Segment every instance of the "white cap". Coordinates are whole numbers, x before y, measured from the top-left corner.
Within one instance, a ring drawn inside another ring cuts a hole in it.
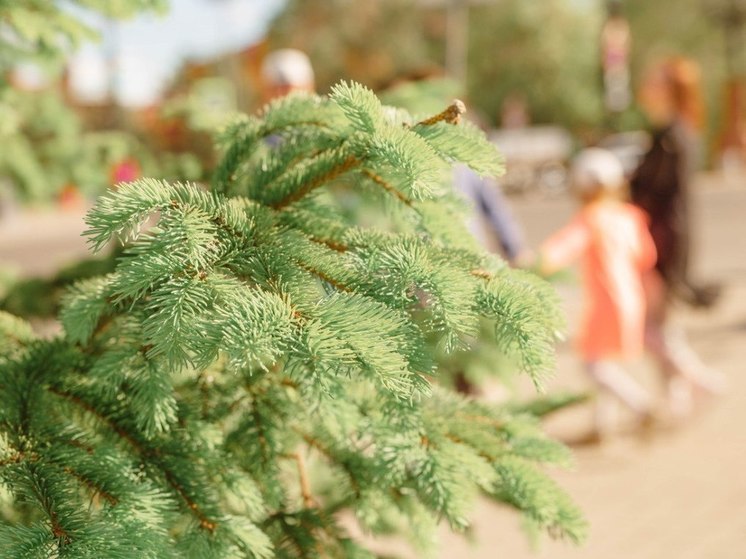
[[[571,171],[571,177],[573,188],[580,193],[588,193],[600,188],[607,191],[619,190],[624,185],[625,179],[623,167],[618,158],[609,151],[599,148],[589,148],[582,151],[574,160]]]
[[[301,51],[294,49],[281,49],[269,53],[265,58],[262,65],[262,76],[268,84],[279,86],[285,86],[302,87],[313,86],[314,80],[314,72],[310,60],[306,54]]]

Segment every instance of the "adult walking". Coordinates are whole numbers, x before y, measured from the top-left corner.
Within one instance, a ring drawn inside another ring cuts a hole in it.
[[[691,233],[690,196],[691,181],[701,156],[701,133],[704,123],[704,117],[699,68],[693,61],[682,57],[669,57],[650,67],[641,84],[640,103],[653,127],[652,144],[632,178],[630,186],[632,202],[650,216],[650,232],[657,250],[656,274],[651,278],[649,294],[648,346],[659,362],[664,377],[671,410],[677,415],[685,415],[691,410],[693,387],[712,393],[719,392],[725,387],[722,376],[706,367],[688,346],[682,334],[669,320],[670,306],[675,298],[695,307],[706,308],[714,304],[720,293],[720,286],[698,284],[692,280],[690,270]]]

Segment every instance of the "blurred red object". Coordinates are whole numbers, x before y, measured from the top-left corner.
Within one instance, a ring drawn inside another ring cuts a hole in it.
[[[132,158],[127,158],[113,165],[111,171],[111,182],[115,185],[124,182],[130,182],[137,179],[141,176],[141,170],[137,161]]]
[[[58,197],[58,206],[64,210],[71,210],[82,207],[84,203],[84,198],[75,184],[71,183],[67,183],[63,187]]]

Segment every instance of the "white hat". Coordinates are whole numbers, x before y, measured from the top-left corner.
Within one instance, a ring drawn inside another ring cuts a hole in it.
[[[279,86],[286,86],[301,87],[312,86],[314,82],[314,72],[309,59],[307,55],[301,51],[294,49],[281,49],[272,52],[265,57],[262,66],[262,76],[268,84]]]
[[[599,148],[589,148],[582,151],[573,162],[571,172],[572,187],[579,193],[588,193],[599,188],[609,191],[619,190],[624,184],[625,178],[623,167],[618,158],[609,151]]]

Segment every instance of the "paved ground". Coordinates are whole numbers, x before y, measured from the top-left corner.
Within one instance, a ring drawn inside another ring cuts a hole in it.
[[[697,194],[695,208],[699,233],[695,263],[700,276],[724,280],[728,287],[724,300],[715,311],[704,315],[681,310],[678,318],[686,327],[693,345],[708,363],[726,373],[731,384],[728,394],[717,401],[703,402],[696,417],[677,430],[659,434],[648,442],[623,437],[602,448],[577,449],[577,468],[570,472],[557,472],[556,477],[583,508],[591,524],[590,540],[579,549],[564,543],[547,541],[534,553],[518,530],[519,520],[514,514],[485,502],[478,505],[472,544],[443,530],[439,558],[446,559],[540,558],[563,559],[741,559],[746,557],[746,374],[746,186],[722,188],[714,185]],[[0,264],[17,263],[26,273],[47,273],[87,251],[76,235],[83,229],[79,213],[74,211],[52,221],[44,214],[29,215],[22,221],[0,223]],[[515,200],[515,211],[524,223],[532,246],[567,219],[574,207],[569,201]],[[559,372],[552,386],[582,388],[585,381],[572,355],[563,347],[559,357]],[[548,424],[548,430],[563,436],[581,431],[588,422],[587,410],[579,409],[558,416]],[[637,374],[648,386],[655,388],[652,370],[643,364]],[[570,311],[577,299],[577,290],[570,286],[561,289]]]
[[[83,220],[85,210],[82,206],[54,213],[50,210],[29,210],[4,216],[0,220],[0,266],[13,268],[24,275],[49,275],[61,267],[84,257],[89,253],[81,234],[85,228]]]

